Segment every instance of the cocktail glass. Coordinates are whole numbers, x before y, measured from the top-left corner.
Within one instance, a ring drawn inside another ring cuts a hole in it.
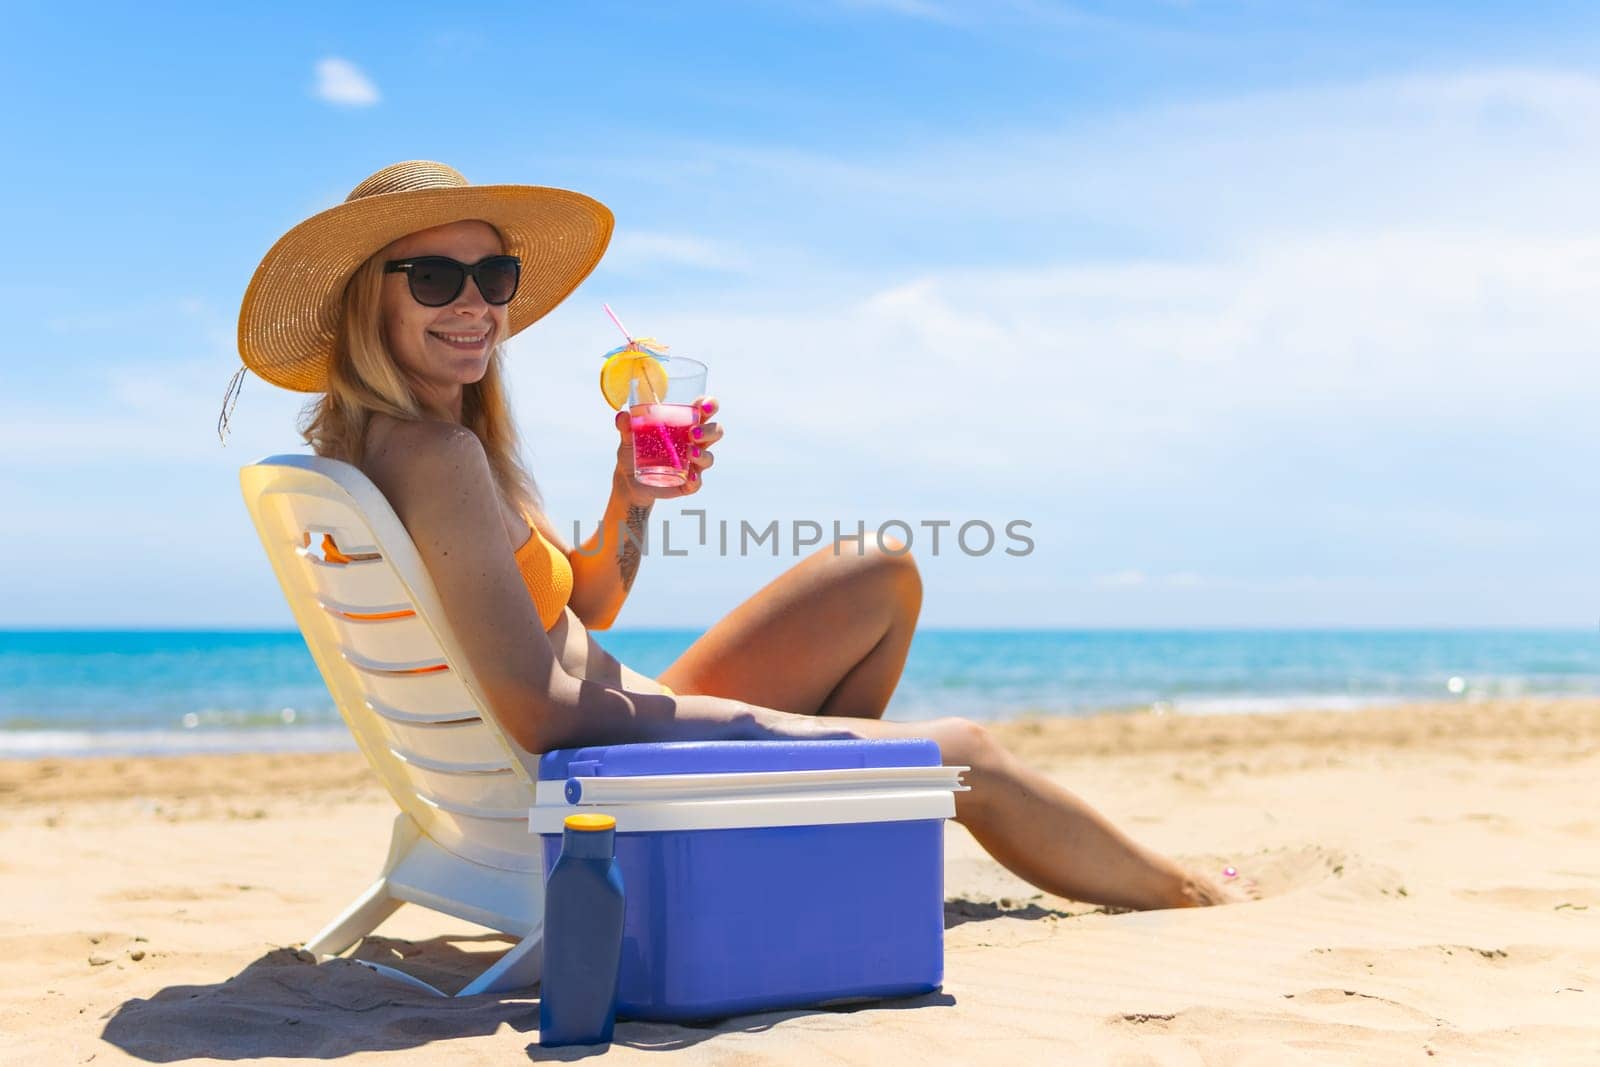
[[[657,358],[667,376],[666,388],[658,390],[650,375],[636,375],[629,384],[629,415],[634,447],[635,477],[643,484],[667,488],[684,485],[688,477],[694,445],[692,430],[701,422],[694,403],[705,394],[707,368],[703,363],[685,357],[664,355]]]

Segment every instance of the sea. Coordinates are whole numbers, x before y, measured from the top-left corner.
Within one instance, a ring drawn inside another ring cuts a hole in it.
[[[919,630],[887,717],[914,720],[954,715],[987,721],[1021,715],[1078,716],[1106,710],[1179,714],[1260,712],[1304,708],[1347,709],[1409,701],[1480,701],[1499,698],[1600,695],[1600,630]],[[302,639],[296,631],[0,631],[0,758],[233,751],[316,751],[353,747]],[[696,630],[630,630],[595,635],[605,648],[631,667],[652,676],[662,671],[700,635]]]

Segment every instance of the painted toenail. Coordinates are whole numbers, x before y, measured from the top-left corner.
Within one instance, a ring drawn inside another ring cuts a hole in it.
[[[1233,879],[1238,876],[1238,872],[1236,868],[1230,865],[1224,867],[1222,871],[1224,878],[1229,879]]]

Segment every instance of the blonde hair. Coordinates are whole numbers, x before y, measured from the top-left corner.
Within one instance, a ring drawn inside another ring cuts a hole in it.
[[[361,265],[347,282],[326,393],[306,407],[301,418],[300,433],[317,455],[362,464],[367,429],[378,412],[403,420],[449,417],[422,403],[408,375],[392,358],[383,337],[380,308],[385,259],[382,250]],[[503,345],[496,344],[482,380],[462,386],[461,423],[481,440],[499,491],[521,513],[543,517],[542,499],[536,484],[519,457],[519,441],[502,375]]]

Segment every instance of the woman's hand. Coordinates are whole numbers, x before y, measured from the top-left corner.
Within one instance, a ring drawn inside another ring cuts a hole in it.
[[[693,404],[696,421],[690,432],[690,454],[684,458],[687,465],[687,478],[682,485],[670,487],[651,486],[639,482],[634,474],[633,437],[629,412],[625,409],[617,412],[615,423],[621,438],[617,454],[617,462],[613,481],[615,490],[632,503],[648,503],[658,499],[679,498],[697,493],[703,483],[704,473],[715,461],[709,448],[723,437],[719,423],[705,421],[720,409],[718,403],[712,396],[700,396]]]

